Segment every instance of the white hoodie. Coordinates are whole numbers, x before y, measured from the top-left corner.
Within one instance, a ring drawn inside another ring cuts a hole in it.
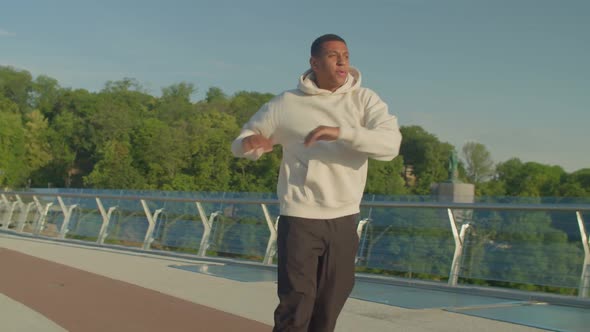
[[[368,158],[387,161],[391,160],[398,155],[401,139],[396,117],[388,113],[388,107],[373,91],[361,87],[361,75],[359,71],[351,67],[346,83],[334,92],[318,88],[313,79],[313,74],[310,69],[300,77],[298,89],[284,92],[265,104],[244,126],[240,134],[232,144],[232,152],[237,157],[244,157],[255,160],[261,156],[261,151],[243,152],[242,140],[249,135],[260,134],[271,139],[273,143],[282,145],[283,157],[280,169],[277,192],[280,203],[280,215],[317,219],[330,219],[358,213],[366,181]],[[303,143],[308,133],[320,125],[339,127],[341,132],[337,141],[319,141],[309,147],[305,147]]]

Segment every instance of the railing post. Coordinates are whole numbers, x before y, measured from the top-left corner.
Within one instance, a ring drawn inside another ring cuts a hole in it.
[[[455,243],[455,250],[448,282],[449,286],[457,286],[458,278],[461,267],[461,259],[463,252],[463,245],[467,229],[471,226],[467,223],[462,225],[460,231],[458,231],[455,222],[454,214],[450,208],[448,208],[447,211],[452,230]]]
[[[269,212],[266,204],[261,204],[261,207],[270,232],[269,240],[268,241],[264,259],[262,264],[271,265],[276,252],[277,230],[279,218],[276,219],[275,223],[273,223]]]
[[[576,210],[576,214],[581,236],[582,244],[584,252],[584,261],[580,281],[578,293],[578,297],[588,297],[590,286],[590,246],[588,237],[588,233],[586,231],[581,212]]]
[[[110,221],[111,216],[113,211],[118,207],[116,206],[110,207],[107,211],[109,212],[105,211],[104,207],[100,199],[97,197],[96,199],[97,205],[102,217],[102,224],[96,242],[101,245],[105,243],[104,242],[108,234],[107,232]]]
[[[206,257],[206,251],[209,246],[209,239],[214,220],[221,212],[219,211],[213,212],[207,220],[207,217],[205,211],[200,202],[195,202],[201,221],[203,225],[204,229],[199,248],[198,255],[200,257]]]
[[[7,210],[9,206],[10,205],[8,200],[5,194],[1,194],[0,197],[0,207],[3,205],[5,205]],[[2,228],[7,228],[7,225],[6,218],[3,218],[6,220],[0,220],[1,223],[2,221]],[[0,216],[6,217],[5,216],[7,215],[7,211],[6,209],[5,212],[6,213],[0,214]]]
[[[20,199],[17,194],[17,200],[20,202],[21,206],[21,213],[19,214],[19,218],[18,218],[16,231],[21,233],[24,231],[24,227],[26,223],[26,220],[29,214],[31,209],[35,203],[34,202],[30,202],[25,205]]]
[[[7,209],[4,214],[4,219],[2,223],[2,228],[4,229],[8,229],[11,222],[14,211],[16,207],[19,203],[19,201],[15,201],[11,203],[10,202],[4,194],[1,195],[3,201],[7,208]]]
[[[149,250],[152,242],[153,242],[153,234],[157,220],[158,216],[164,209],[157,209],[152,216],[152,214],[145,200],[140,200],[147,218],[148,222],[148,228],[145,235],[143,244],[142,249]]]
[[[63,213],[64,217],[64,219],[59,233],[59,237],[60,239],[64,239],[66,235],[66,234],[69,230],[68,227],[71,217],[73,210],[73,209],[77,207],[77,203],[70,206],[69,207],[65,205],[61,196],[58,196],[57,198]]]
[[[367,235],[363,236],[364,227],[371,221],[370,218],[365,218],[360,220],[357,226],[357,235],[359,239],[359,242],[357,254],[355,260],[355,264],[357,264],[359,260],[363,258],[366,240],[366,236]]]
[[[40,234],[44,228],[46,220],[47,215],[50,208],[53,204],[53,202],[47,203],[44,208],[36,196],[32,196],[35,203],[38,212],[40,216],[39,217],[33,231],[33,234]]]

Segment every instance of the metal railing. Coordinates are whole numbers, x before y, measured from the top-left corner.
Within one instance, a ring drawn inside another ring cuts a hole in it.
[[[358,269],[365,271],[445,281],[452,287],[462,282],[471,283],[485,282],[489,284],[527,289],[527,285],[568,290],[579,297],[587,297],[590,289],[590,254],[588,234],[586,230],[590,204],[536,204],[363,201],[357,231],[360,242],[357,258]],[[271,198],[239,198],[217,197],[189,193],[167,197],[161,192],[126,192],[33,190],[29,192],[3,192],[0,196],[0,228],[42,236],[95,242],[99,245],[112,244],[136,247],[145,250],[169,250],[193,254],[199,257],[218,256],[258,261],[268,265],[273,264],[276,254],[276,233],[278,221],[278,200]]]

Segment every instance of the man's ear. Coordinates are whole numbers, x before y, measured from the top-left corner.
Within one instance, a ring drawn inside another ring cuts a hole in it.
[[[310,67],[313,69],[317,69],[318,63],[317,65],[317,60],[312,56],[311,58],[310,56],[309,64],[310,62]]]

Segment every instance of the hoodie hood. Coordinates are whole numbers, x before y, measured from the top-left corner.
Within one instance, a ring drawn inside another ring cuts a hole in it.
[[[314,81],[314,74],[312,69],[308,69],[305,73],[300,76],[299,80],[298,89],[306,94],[311,95],[322,95],[343,94],[355,90],[359,88],[361,84],[361,73],[357,69],[353,67],[349,67],[349,73],[346,82],[339,88],[333,92],[332,91],[319,88]]]

